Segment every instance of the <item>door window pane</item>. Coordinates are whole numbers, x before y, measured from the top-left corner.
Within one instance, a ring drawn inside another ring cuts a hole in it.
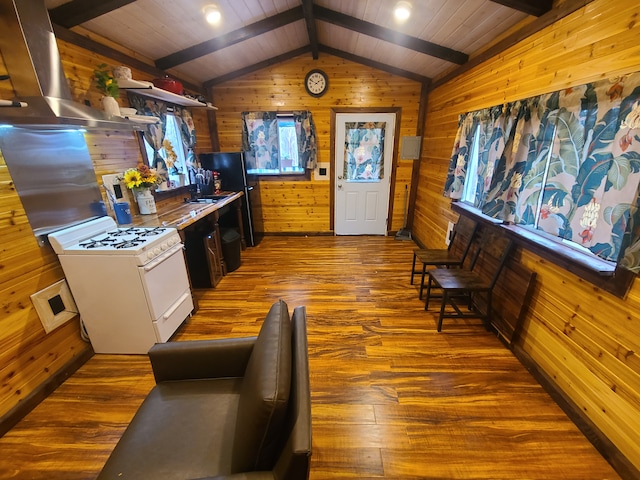
[[[347,181],[358,182],[365,182],[378,181],[383,178],[384,166],[383,153],[386,122],[351,122],[345,124],[345,148],[344,177]]]

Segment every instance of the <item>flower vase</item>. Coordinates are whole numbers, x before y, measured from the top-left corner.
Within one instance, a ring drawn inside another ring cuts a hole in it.
[[[141,214],[152,214],[156,213],[156,207],[155,200],[149,189],[144,188],[137,195],[137,201],[140,213]]]
[[[119,105],[117,101],[114,97],[110,96],[103,96],[101,99],[102,108],[107,115],[116,116],[120,116],[120,109]]]

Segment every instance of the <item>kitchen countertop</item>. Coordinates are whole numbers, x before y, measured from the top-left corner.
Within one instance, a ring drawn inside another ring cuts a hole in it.
[[[133,226],[155,227],[164,226],[177,228],[179,231],[186,228],[201,219],[240,199],[245,194],[242,192],[222,192],[222,195],[228,194],[228,196],[219,200],[215,203],[190,203],[176,204],[165,207],[159,207],[156,214],[141,215],[139,214],[133,215]]]

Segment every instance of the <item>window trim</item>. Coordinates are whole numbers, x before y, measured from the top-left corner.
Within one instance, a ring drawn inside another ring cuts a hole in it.
[[[602,289],[620,298],[624,298],[628,292],[636,276],[634,272],[598,258],[594,255],[585,254],[571,247],[544,237],[526,228],[512,224],[504,224],[501,220],[495,219],[484,214],[478,209],[464,202],[452,201],[450,206],[454,212],[469,217],[478,222],[489,225],[497,225],[508,235],[512,238],[517,245],[564,269]]]

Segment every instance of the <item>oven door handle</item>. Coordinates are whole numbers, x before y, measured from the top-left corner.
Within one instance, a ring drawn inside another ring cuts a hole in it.
[[[190,297],[190,293],[188,292],[182,295],[174,304],[170,309],[163,314],[163,316],[164,320],[165,320],[169,319],[180,306]]]
[[[155,258],[154,260],[143,267],[145,272],[149,272],[155,268],[171,256],[181,250],[184,246],[180,243],[172,247],[161,255]]]

